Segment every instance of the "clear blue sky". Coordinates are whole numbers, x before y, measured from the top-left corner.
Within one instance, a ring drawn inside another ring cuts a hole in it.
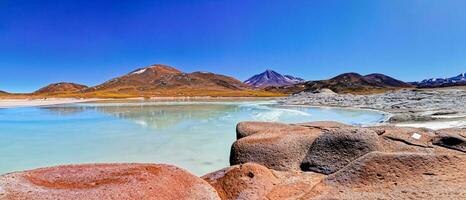
[[[309,80],[328,78],[341,73],[350,71],[364,74],[376,72],[387,74],[406,81],[418,80],[430,77],[454,76],[466,70],[466,0],[438,0],[360,0],[350,1],[323,0],[283,1],[265,0],[229,1],[213,0],[122,1],[58,0],[54,1],[0,0],[0,89],[15,92],[29,92],[52,82],[67,81],[94,85],[128,72],[136,68],[156,63],[168,64],[186,72],[197,71],[209,71],[233,76],[242,80],[269,67],[281,73],[296,75]]]

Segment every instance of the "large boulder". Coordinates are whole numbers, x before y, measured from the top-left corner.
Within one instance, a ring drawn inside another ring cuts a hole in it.
[[[263,175],[255,181],[245,181],[251,168],[234,166],[214,175],[212,180],[207,180],[218,189],[220,185],[220,191],[229,191],[236,195],[222,196],[223,199],[466,199],[466,154],[464,154],[464,129],[450,129],[435,131],[429,129],[387,126],[370,127],[366,128],[356,127],[333,122],[313,122],[289,125],[283,124],[257,123],[245,128],[244,124],[240,127],[241,137],[232,146],[230,160],[231,164],[240,164],[250,162],[255,162],[264,165],[254,172]],[[232,182],[242,186],[239,191],[231,188]],[[286,180],[292,180],[290,184],[285,184]],[[306,181],[306,177],[314,177]]]
[[[245,164],[232,166],[203,176],[202,178],[211,184],[218,192],[220,197],[224,200],[247,200],[272,199],[276,200],[283,199],[297,199],[302,196],[311,191],[312,186],[320,182],[325,176],[321,174],[301,172],[284,172],[272,170],[258,164],[252,163],[247,163]]]
[[[280,182],[270,169],[260,165],[252,163],[248,163],[241,165],[237,165],[220,170],[206,175],[202,177],[205,180],[215,188],[222,199],[260,199],[264,197]]]
[[[127,200],[152,199],[162,200],[181,199],[210,199],[214,200],[219,199],[217,192],[205,181],[183,170],[173,166],[158,164],[86,164],[84,165],[74,165],[58,166],[8,174],[0,176],[0,199],[17,200],[23,200],[32,199],[36,200],[55,199],[65,199],[69,200],[78,199],[96,200],[105,199],[123,199]]]
[[[397,153],[372,152],[361,157],[336,173],[330,175],[319,184],[314,187],[313,191],[309,193],[302,199],[466,199],[466,156],[459,154],[433,154],[411,153],[402,152]]]
[[[339,129],[333,129],[324,131],[312,144],[306,156],[302,162],[301,167],[302,171],[312,171],[325,174],[330,174],[344,167],[351,162],[364,155],[370,152],[384,150],[380,144],[379,138],[376,132],[368,129],[358,128],[341,128]]]
[[[253,134],[235,141],[231,148],[230,157],[230,164],[232,165],[243,164],[249,162],[254,162],[265,166],[268,168],[278,170],[300,170],[301,163],[315,139],[321,134],[322,130],[314,128],[307,128],[303,130],[286,132],[278,131],[270,131]]]

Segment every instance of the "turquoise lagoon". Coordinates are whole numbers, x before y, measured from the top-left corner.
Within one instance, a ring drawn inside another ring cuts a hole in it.
[[[119,103],[91,103],[5,109],[0,109],[0,174],[16,171],[63,164],[121,162],[154,163],[163,163],[172,164],[183,168],[195,174],[200,175],[228,166],[230,146],[235,140],[235,125],[241,121],[251,121],[303,122],[321,120],[329,120],[358,125],[364,125],[378,123],[386,117],[383,113],[367,110],[362,110],[293,106],[281,106],[272,101],[252,102],[141,102]]]

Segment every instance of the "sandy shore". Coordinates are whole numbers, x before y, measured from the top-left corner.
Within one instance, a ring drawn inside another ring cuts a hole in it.
[[[22,107],[39,106],[54,105],[61,104],[78,103],[94,101],[103,100],[101,99],[86,99],[66,98],[49,98],[45,99],[0,99],[0,108],[9,108]]]
[[[242,101],[265,100],[276,100],[276,97],[214,97],[202,96],[198,97],[194,96],[195,97],[164,97],[142,98],[142,97],[118,99],[106,98],[50,98],[13,99],[0,99],[0,108],[30,107],[33,106],[42,106],[64,104],[76,103],[91,102],[102,102],[104,103],[109,102],[113,103],[118,102],[148,101],[197,101]]]

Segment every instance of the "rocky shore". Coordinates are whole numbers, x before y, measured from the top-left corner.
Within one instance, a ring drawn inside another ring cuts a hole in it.
[[[416,121],[432,121],[449,119],[450,120],[461,120],[466,121],[466,90],[457,89],[437,90],[426,90],[411,89],[394,91],[381,94],[365,95],[338,94],[326,91],[318,93],[306,92],[293,95],[282,100],[281,104],[295,105],[330,106],[341,107],[362,108],[373,109],[391,113],[392,115],[389,121],[393,123]]]
[[[238,199],[388,199],[466,199],[466,129],[451,129],[433,130],[421,128],[403,128],[391,126],[385,126],[362,128],[334,122],[315,122],[299,124],[290,124],[259,122],[243,122],[237,125],[237,139],[231,147],[230,162],[231,166],[201,177],[197,177],[183,170],[173,166],[160,164],[92,164],[60,166],[13,173],[0,176],[0,200],[33,199],[215,199],[229,200]]]

